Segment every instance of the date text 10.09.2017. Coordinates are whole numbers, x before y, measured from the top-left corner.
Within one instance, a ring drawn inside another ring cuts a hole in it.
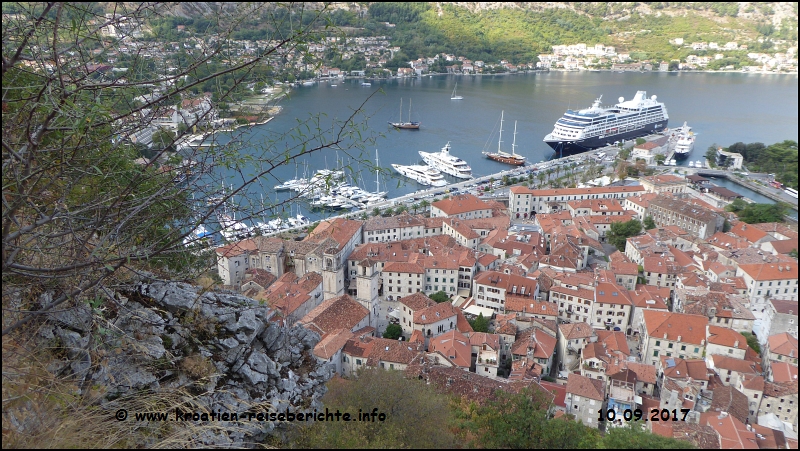
[[[633,421],[685,421],[690,409],[674,409],[670,410],[666,409],[651,409],[649,417],[640,409],[633,410],[629,409],[624,410],[621,418],[617,418],[617,412],[612,409],[600,409],[598,412],[598,421],[610,421],[612,422],[616,420]]]

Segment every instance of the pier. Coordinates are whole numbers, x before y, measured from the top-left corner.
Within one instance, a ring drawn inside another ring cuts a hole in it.
[[[735,176],[732,172],[722,170],[706,169],[695,170],[697,174],[702,176],[723,177],[737,184],[756,192],[777,202],[782,202],[787,204],[793,209],[797,211],[798,209],[798,201],[796,198],[789,201],[784,197],[778,195],[765,187],[747,180],[744,178]],[[687,173],[692,170],[690,168]]]

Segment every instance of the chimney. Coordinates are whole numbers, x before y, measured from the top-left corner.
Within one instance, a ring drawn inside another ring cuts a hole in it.
[[[738,348],[739,342],[737,339],[734,344],[734,347],[737,348]]]
[[[680,342],[681,342],[681,340],[682,336],[680,334],[677,338],[677,341]]]

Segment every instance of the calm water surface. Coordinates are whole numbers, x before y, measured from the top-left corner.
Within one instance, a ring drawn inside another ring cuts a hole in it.
[[[344,120],[374,92],[379,91],[364,104],[366,133],[381,134],[375,144],[364,149],[338,150],[328,149],[300,159],[300,167],[290,164],[272,172],[278,179],[264,179],[259,187],[248,194],[251,202],[262,194],[268,199],[286,199],[290,193],[275,193],[271,188],[282,180],[302,176],[306,166],[309,175],[318,169],[336,167],[337,159],[357,171],[359,157],[373,161],[377,148],[381,167],[390,168],[390,163],[413,164],[421,162],[418,151],[435,152],[450,141],[453,153],[470,163],[475,175],[488,175],[511,167],[486,159],[480,152],[485,149],[497,150],[500,114],[504,112],[502,149],[510,152],[516,122],[516,150],[532,163],[551,158],[554,153],[542,140],[567,108],[585,108],[602,95],[602,105],[611,106],[621,97],[631,99],[637,90],[647,91],[648,96],[656,95],[667,106],[670,127],[679,127],[685,120],[697,134],[696,146],[689,160],[700,160],[710,145],[727,146],[738,141],[770,144],[787,139],[798,141],[798,80],[796,75],[672,73],[551,72],[533,74],[486,76],[439,76],[400,80],[372,81],[372,87],[360,87],[361,80],[339,80],[337,88],[325,83],[295,88],[289,97],[280,101],[284,111],[269,123],[246,131],[242,137],[246,143],[243,152],[258,154],[259,143],[266,139],[280,140],[276,147],[281,150],[295,141],[280,137],[311,114],[323,113],[321,124],[325,129],[333,119]],[[388,189],[391,198],[424,188],[406,179],[381,175],[381,189]],[[409,98],[412,102],[411,119],[423,123],[420,131],[396,131],[386,123],[399,119],[401,98],[403,102],[403,121],[408,119]],[[371,191],[375,191],[375,173],[363,167],[360,175],[354,175],[355,182]],[[454,101],[449,98],[456,81],[463,100]],[[231,175],[230,183],[236,186],[237,178]]]

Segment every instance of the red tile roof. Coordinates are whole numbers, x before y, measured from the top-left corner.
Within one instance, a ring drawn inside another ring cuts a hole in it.
[[[772,263],[750,264],[740,265],[739,268],[753,279],[757,281],[785,280],[788,279],[798,279],[798,266],[797,262],[785,262],[781,263]]]
[[[338,329],[323,335],[321,339],[314,348],[314,355],[322,359],[327,360],[329,359],[345,346],[346,342],[353,337],[353,333],[346,329]]]
[[[461,368],[469,368],[471,364],[471,349],[468,338],[461,333],[455,330],[451,330],[430,340],[429,345],[430,352],[438,352],[452,363]]]
[[[477,197],[471,194],[462,194],[438,201],[431,204],[432,208],[437,208],[449,216],[451,216],[466,213],[472,211],[487,210],[491,209],[486,203]]]
[[[336,218],[332,220],[327,220],[320,222],[314,230],[306,237],[305,241],[321,241],[327,238],[332,238],[338,245],[337,251],[339,251],[360,231],[363,223],[360,221],[351,220],[342,218]]]
[[[758,441],[754,432],[748,430],[746,425],[731,415],[721,412],[710,411],[700,414],[700,424],[709,426],[717,432],[720,442],[720,449],[758,449]]]
[[[566,385],[566,392],[569,394],[578,395],[578,396],[596,400],[603,401],[605,396],[605,385],[602,380],[592,379],[578,374],[570,373],[568,376],[568,381]]]
[[[663,339],[699,345],[704,342],[706,333],[706,327],[708,323],[708,318],[703,316],[651,310],[643,310],[643,320],[645,324],[647,334],[655,339]]]
[[[746,339],[742,334],[731,329],[717,326],[709,325],[708,328],[708,336],[707,341],[709,344],[713,344],[744,350],[748,348]]]
[[[798,358],[798,339],[786,332],[774,335],[768,337],[768,343],[770,352],[790,357],[796,359]]]
[[[566,386],[564,385],[554,383],[545,381],[543,381],[538,384],[548,391],[554,394],[555,397],[553,403],[557,406],[562,408],[566,407],[565,401],[566,393]]]
[[[369,315],[369,310],[346,294],[323,301],[323,302],[312,310],[299,321],[301,323],[316,331],[321,334],[342,328],[351,330],[360,323],[363,319]]]
[[[448,302],[442,302],[414,312],[413,321],[416,325],[430,324],[450,318],[455,319],[458,310]]]
[[[419,311],[428,307],[432,306],[437,303],[421,292],[418,292],[401,298],[400,297],[399,302],[409,308],[413,311]]]
[[[590,338],[593,334],[593,328],[589,324],[581,322],[566,324],[562,324],[558,326],[561,333],[567,340],[570,340],[584,338]]]
[[[767,236],[766,232],[758,228],[744,222],[739,222],[731,228],[730,233],[745,239],[750,242],[754,243]]]
[[[798,379],[798,366],[785,362],[780,362],[772,361],[770,364],[770,368],[772,375],[773,382],[780,383],[786,382],[789,383],[797,383]]]
[[[507,295],[505,301],[505,310],[512,312],[523,312],[528,315],[540,315],[556,317],[558,313],[557,310],[557,304],[553,302],[538,301],[529,297],[511,295]]]
[[[738,372],[742,374],[749,374],[754,375],[761,374],[762,370],[761,366],[759,363],[727,356],[719,355],[711,355],[712,360],[716,369],[724,369]]]

